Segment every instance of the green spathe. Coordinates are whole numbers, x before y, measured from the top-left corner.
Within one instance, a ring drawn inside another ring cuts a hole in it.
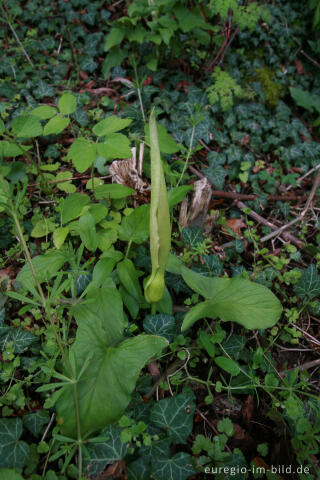
[[[161,161],[155,112],[154,108],[151,113],[149,125],[151,153],[151,194],[150,217],[150,247],[152,267],[152,273],[145,286],[145,297],[148,303],[157,303],[163,297],[165,285],[164,276],[171,245],[171,230],[167,191]]]

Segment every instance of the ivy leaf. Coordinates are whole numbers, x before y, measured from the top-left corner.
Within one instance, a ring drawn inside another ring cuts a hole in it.
[[[36,437],[39,435],[43,427],[49,423],[50,417],[47,411],[45,410],[39,410],[34,413],[27,414],[23,416],[23,422],[26,428]]]
[[[127,463],[127,468],[128,480],[149,480],[150,478],[150,464],[149,460],[145,458],[145,456],[141,457],[140,457],[136,460],[128,464]]]
[[[90,459],[84,459],[84,467],[90,472],[90,476],[95,475],[103,470],[107,464],[115,462],[124,458],[127,453],[128,445],[121,442],[121,428],[111,425],[103,430],[99,436],[109,438],[105,442],[93,443],[87,444],[87,448],[90,455]]]
[[[85,172],[93,163],[95,159],[96,155],[96,145],[90,141],[82,137],[78,137],[73,143],[68,152],[67,157],[69,159],[71,159],[76,169],[80,173]]]
[[[16,328],[11,328],[7,333],[6,337],[2,337],[0,340],[1,350],[3,351],[7,342],[13,342],[13,349],[15,353],[23,353],[27,348],[38,340],[38,337],[32,333],[20,327]]]
[[[201,243],[205,240],[204,239],[201,227],[195,226],[197,227],[191,227],[183,228],[181,234],[181,236],[185,243],[191,247],[194,247],[200,243]]]
[[[19,440],[22,434],[22,422],[18,417],[13,419],[0,419],[0,468],[21,468],[25,466],[28,460],[29,452],[30,448],[28,444]]]
[[[194,469],[191,462],[191,456],[183,452],[180,452],[169,459],[167,458],[156,458],[152,460],[152,477],[156,480],[185,480],[195,473]]]
[[[162,313],[154,315],[147,315],[144,320],[143,325],[144,330],[148,333],[163,336],[170,342],[172,341],[177,334],[177,327],[176,322],[174,316],[167,314]]]
[[[224,342],[223,347],[226,352],[235,359],[239,359],[238,358],[243,348],[246,343],[246,337],[241,335],[235,334],[233,334],[227,342]]]
[[[241,148],[234,145],[231,145],[225,152],[227,155],[229,165],[230,164],[234,162],[239,162],[242,160],[243,154],[242,150]]]
[[[320,279],[315,265],[311,264],[303,273],[298,283],[294,287],[297,294],[299,298],[304,298],[306,297],[311,299],[317,297],[320,293]]]
[[[218,190],[222,190],[224,186],[225,182],[225,178],[227,175],[227,171],[220,165],[216,165],[218,166],[206,168],[202,170],[203,173],[208,179]]]
[[[45,82],[41,80],[40,80],[37,88],[32,91],[37,99],[41,99],[45,97],[53,97],[54,95],[54,88],[49,85]]]
[[[36,137],[42,135],[42,127],[38,118],[29,114],[28,116],[21,116],[14,119],[12,123],[12,130],[16,137],[19,138],[23,137],[24,138],[31,138]]]
[[[189,393],[183,393],[173,397],[165,399],[159,401],[152,407],[150,419],[153,424],[167,432],[168,437],[170,437],[174,443],[185,443],[186,439],[191,432],[193,427],[193,416],[195,408],[194,399],[194,395]]]

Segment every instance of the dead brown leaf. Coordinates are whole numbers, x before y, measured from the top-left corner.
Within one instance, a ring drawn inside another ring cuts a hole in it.
[[[301,61],[296,58],[294,58],[294,61],[298,75],[302,75],[305,74],[304,66],[303,65]]]
[[[231,218],[226,221],[226,226],[221,228],[223,229],[222,230],[227,233],[229,233],[227,229],[231,229],[238,237],[241,237],[241,230],[242,228],[246,228],[246,225],[241,218]]]
[[[248,395],[248,396],[245,402],[244,403],[242,410],[242,414],[244,422],[247,424],[249,424],[252,419],[254,412],[255,407],[254,402],[252,395]]]

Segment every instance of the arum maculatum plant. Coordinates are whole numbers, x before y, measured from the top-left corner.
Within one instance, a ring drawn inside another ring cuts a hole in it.
[[[182,275],[183,279],[189,287],[202,296],[204,300],[191,308],[185,316],[182,325],[182,332],[191,327],[196,321],[202,318],[210,318],[214,319],[218,317],[224,321],[233,321],[243,326],[248,329],[265,329],[273,326],[278,320],[282,311],[282,307],[280,302],[274,294],[266,287],[262,285],[239,277],[229,278],[209,278],[195,272],[185,266],[182,261],[170,254],[166,269],[169,272]]]
[[[249,329],[264,329],[273,326],[278,320],[282,311],[281,303],[272,292],[264,286],[242,278],[209,278],[197,273],[186,267],[181,260],[170,254],[171,234],[170,217],[167,192],[160,154],[155,110],[153,108],[150,117],[151,175],[150,241],[152,269],[152,273],[145,286],[145,297],[148,303],[153,304],[153,312],[155,308],[155,304],[162,299],[165,287],[164,275],[166,270],[172,273],[180,274],[189,287],[202,296],[204,300],[191,308],[185,317],[182,326],[182,331],[188,330],[197,320],[205,317],[214,319],[218,317],[225,321],[233,321]]]
[[[153,109],[150,116],[149,126],[150,132],[151,162],[151,194],[150,217],[150,245],[152,268],[152,273],[145,286],[145,297],[147,302],[154,305],[161,300],[164,294],[165,284],[164,276],[168,259],[171,243],[171,229],[167,190],[161,160],[157,129],[155,108]]]

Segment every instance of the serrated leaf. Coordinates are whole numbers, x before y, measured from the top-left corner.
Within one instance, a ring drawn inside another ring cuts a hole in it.
[[[30,115],[26,116],[21,116],[14,119],[12,123],[12,130],[16,137],[19,138],[23,137],[24,138],[33,138],[42,135],[42,127],[40,121],[37,117]]]
[[[187,394],[183,393],[170,398],[164,399],[159,401],[152,407],[150,419],[152,423],[166,432],[168,436],[176,443],[185,443],[186,439],[191,432],[193,427],[193,416],[195,407],[193,394]]]
[[[320,278],[317,269],[312,263],[303,273],[298,283],[294,287],[297,295],[301,298],[305,298],[306,297],[311,299],[317,297],[320,293]]]
[[[67,258],[63,253],[59,252],[49,252],[45,254],[37,256],[32,258],[32,262],[37,276],[40,283],[41,283],[49,279],[56,273],[61,269],[62,265],[66,262]],[[21,283],[27,288],[32,288],[35,283],[29,264],[25,264],[23,268],[20,271],[17,277],[17,281]]]
[[[75,167],[78,172],[81,173],[85,172],[93,163],[95,159],[96,155],[96,145],[84,138],[80,137],[74,141],[67,154],[67,158],[72,160]]]
[[[155,480],[185,480],[195,473],[194,469],[191,462],[191,456],[183,452],[181,452],[170,458],[154,458],[152,461],[152,478]]]
[[[85,194],[75,193],[70,195],[65,199],[63,200],[61,214],[61,221],[63,225],[76,218],[79,217],[83,209],[90,201],[90,197]]]
[[[24,415],[23,418],[23,422],[26,428],[36,437],[39,435],[44,426],[48,424],[50,420],[50,416],[46,410],[37,410],[36,412]]]
[[[65,240],[69,232],[69,228],[67,227],[58,227],[53,233],[53,242],[56,248],[59,250],[64,243]]]
[[[163,153],[168,154],[172,154],[177,152],[180,150],[180,146],[176,143],[172,136],[168,133],[166,128],[162,125],[161,124],[157,124],[157,129],[159,144],[160,152]],[[147,144],[150,144],[150,133],[149,124],[145,124],[145,140]]]
[[[30,150],[31,146],[19,145],[17,145],[8,141],[0,141],[0,157],[13,157],[18,156],[23,154],[23,152]]]
[[[36,238],[40,238],[46,236],[50,233],[54,231],[56,227],[56,224],[49,219],[45,218],[41,219],[43,220],[38,221],[32,230],[31,235],[32,237]]]
[[[30,448],[28,444],[19,440],[22,434],[22,422],[18,417],[13,419],[0,419],[0,468],[21,468],[26,465],[28,458]]]
[[[30,112],[31,114],[32,115],[37,117],[42,120],[46,120],[51,118],[57,114],[57,112],[56,108],[53,107],[48,105],[43,105],[34,109]]]
[[[148,239],[149,233],[149,225],[150,205],[142,205],[137,208],[128,216],[123,218],[120,226],[119,233],[119,239],[123,241],[129,241],[140,244],[144,242]]]
[[[118,199],[133,195],[135,192],[135,190],[129,187],[119,184],[104,184],[106,185],[98,186],[95,190],[95,198],[98,200],[105,199],[103,198],[110,199]]]
[[[177,327],[176,322],[174,316],[168,314],[160,313],[161,314],[149,315],[146,316],[143,323],[143,327],[146,333],[158,335],[163,336],[170,342],[172,341],[177,334]]]
[[[110,30],[110,32],[106,38],[104,50],[107,51],[111,48],[121,43],[123,39],[125,34],[125,30],[120,28],[114,27]]]
[[[92,129],[94,134],[99,137],[106,136],[111,134],[122,130],[131,124],[132,120],[130,119],[123,119],[112,115],[97,123]]]
[[[59,98],[58,102],[58,106],[60,113],[64,115],[68,115],[75,112],[76,110],[77,104],[76,97],[73,95],[69,93],[65,93]]]
[[[130,141],[125,135],[117,133],[112,133],[107,136],[106,140],[102,143],[97,143],[97,151],[99,155],[105,158],[110,160],[116,158],[128,158],[131,156]]]
[[[193,186],[189,185],[181,185],[183,186],[174,187],[168,191],[168,203],[170,208],[172,208],[179,203],[185,198],[189,191],[193,190]]]
[[[57,135],[63,131],[69,124],[71,119],[63,117],[59,115],[55,115],[57,116],[52,117],[49,121],[45,126],[43,131],[43,135],[49,135],[53,134]]]
[[[87,212],[80,216],[79,221],[79,231],[80,237],[82,241],[87,249],[94,252],[97,248],[98,239],[97,238],[95,223],[93,216],[88,212]]]

